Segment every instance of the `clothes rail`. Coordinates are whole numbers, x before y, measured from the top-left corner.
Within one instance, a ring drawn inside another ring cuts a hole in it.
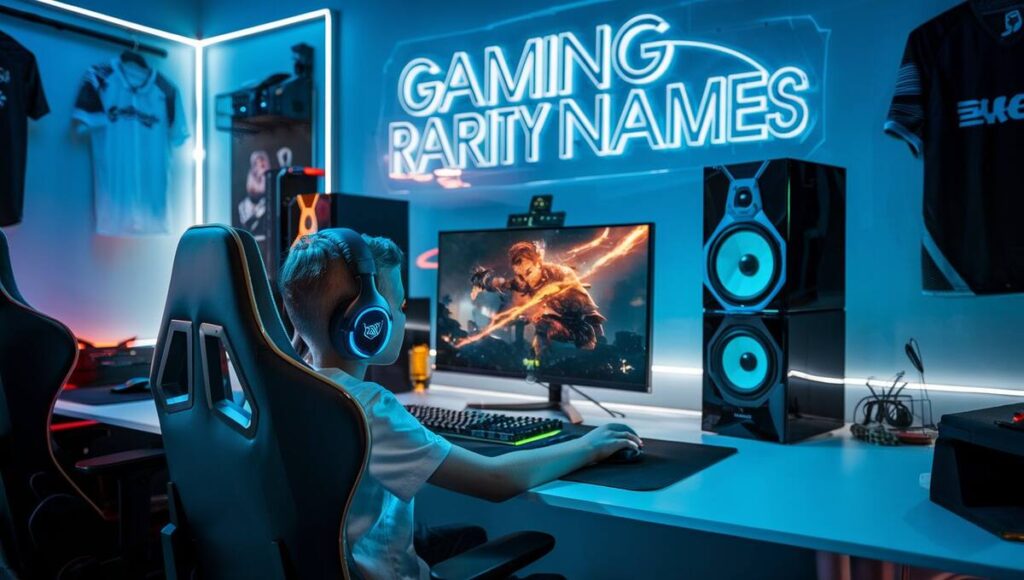
[[[169,55],[165,49],[137,42],[133,40],[79,26],[25,11],[9,7],[4,5],[0,5],[0,14],[4,14],[30,22],[53,27],[59,30],[72,32],[138,51],[165,58]]]

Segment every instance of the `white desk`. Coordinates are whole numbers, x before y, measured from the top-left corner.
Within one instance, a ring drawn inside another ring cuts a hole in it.
[[[95,420],[108,425],[160,435],[160,427],[157,412],[154,401],[150,400],[98,406],[78,403],[58,399],[53,412],[64,416],[79,419]]]
[[[524,494],[524,499],[558,507],[762,541],[999,578],[1024,578],[1024,544],[1005,542],[930,502],[927,490],[920,483],[921,476],[930,472],[932,449],[912,447],[887,448],[865,445],[850,439],[844,430],[823,438],[789,446],[719,436],[700,432],[699,412],[645,412],[631,409],[626,420],[643,437],[737,447],[739,453],[693,476],[657,492],[635,492],[586,484],[555,481]],[[151,401],[101,406],[91,406],[58,401],[56,411],[60,414],[153,433],[160,433],[155,407]],[[402,403],[418,403],[459,409],[468,401],[502,401],[502,396],[483,393],[477,395],[439,387],[427,395],[401,394]],[[575,402],[589,425],[613,421],[588,403]]]

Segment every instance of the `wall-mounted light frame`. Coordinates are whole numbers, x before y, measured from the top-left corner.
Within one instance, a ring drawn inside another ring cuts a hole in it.
[[[81,16],[191,47],[194,51],[195,129],[195,146],[193,150],[194,169],[195,173],[193,197],[194,208],[193,223],[200,224],[205,222],[205,126],[204,57],[204,49],[210,46],[322,18],[324,22],[325,55],[324,60],[324,93],[323,128],[324,186],[329,192],[333,187],[334,95],[333,91],[334,75],[333,49],[334,31],[334,13],[329,9],[321,9],[203,39],[193,38],[165,31],[56,0],[34,0],[38,3]]]

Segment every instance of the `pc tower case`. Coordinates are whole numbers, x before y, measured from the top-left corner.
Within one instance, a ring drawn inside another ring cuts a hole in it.
[[[706,168],[704,180],[704,222],[705,264],[704,309],[708,311],[739,312],[800,311],[845,308],[845,169],[792,159],[775,160]]]
[[[301,236],[332,227],[344,227],[373,236],[382,236],[392,239],[402,251],[404,257],[401,271],[403,280],[408,289],[409,224],[408,219],[408,201],[343,194],[315,193],[301,193],[283,196],[288,202],[282,214],[286,218],[279,222],[281,233],[277,239],[276,270],[270,276],[282,319],[288,334],[294,330],[281,301],[275,277],[289,250]],[[387,383],[380,381],[384,386],[394,386],[398,390],[405,388],[398,382]]]
[[[839,428],[844,424],[845,316],[842,310],[786,314],[735,315],[718,313],[704,315],[703,429],[726,435],[790,443]]]
[[[287,216],[284,252],[301,236],[332,227],[345,227],[367,235],[387,237],[394,241],[403,252],[402,277],[408,289],[409,255],[409,205],[407,201],[349,194],[303,193],[289,199],[285,216]]]
[[[267,218],[270,224],[267,234],[266,252],[264,259],[270,280],[275,283],[293,239],[289,234],[289,214],[292,201],[300,195],[313,193],[319,190],[319,179],[324,174],[322,169],[293,166],[267,171],[265,178],[267,193]]]

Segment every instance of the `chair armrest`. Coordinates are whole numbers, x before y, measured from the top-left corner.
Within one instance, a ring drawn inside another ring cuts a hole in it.
[[[165,453],[164,449],[138,449],[89,458],[76,462],[75,467],[79,472],[89,475],[117,475],[127,473],[161,468],[166,464]]]
[[[431,577],[436,580],[480,580],[503,579],[539,559],[551,551],[555,544],[555,537],[541,532],[516,532],[502,537],[437,564],[431,571]]]

